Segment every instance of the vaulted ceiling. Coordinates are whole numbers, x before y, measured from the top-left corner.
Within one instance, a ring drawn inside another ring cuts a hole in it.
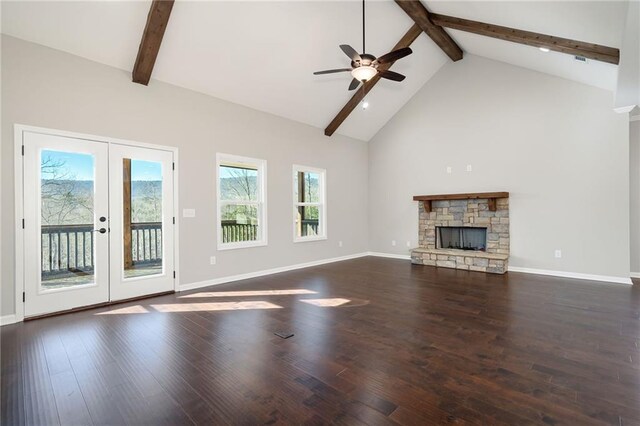
[[[349,66],[349,60],[338,48],[338,44],[350,44],[361,51],[361,1],[257,1],[203,2],[178,0],[173,9],[153,72],[153,78],[324,129],[354,93],[346,91],[351,78],[348,73],[314,77],[312,71]],[[64,51],[128,71],[132,71],[151,1],[113,2],[2,1],[2,33]],[[431,12],[600,44],[620,48],[627,7],[626,1],[540,1],[536,2],[520,1],[424,1]],[[381,80],[367,97],[370,107],[366,110],[357,107],[336,132],[367,141],[450,59],[423,33],[411,46],[415,53],[393,65],[392,69],[407,76],[403,83]],[[554,52],[543,53],[536,48],[473,34],[446,29],[466,54],[478,55],[613,91],[616,83],[617,66],[597,61],[578,62],[572,56]],[[414,23],[394,1],[372,1],[367,3],[367,51],[377,55],[388,52]]]

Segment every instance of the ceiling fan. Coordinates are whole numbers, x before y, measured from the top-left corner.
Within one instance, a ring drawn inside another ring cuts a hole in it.
[[[351,72],[353,78],[349,86],[349,90],[355,90],[360,84],[369,80],[378,74],[383,78],[399,82],[405,79],[404,75],[388,70],[378,70],[379,65],[392,63],[411,54],[412,50],[408,47],[399,49],[388,53],[378,58],[370,54],[366,53],[365,44],[365,0],[362,0],[363,52],[361,55],[352,47],[346,44],[340,45],[341,50],[351,59],[351,68],[346,68],[327,70],[314,72],[314,75],[319,75],[344,72]]]

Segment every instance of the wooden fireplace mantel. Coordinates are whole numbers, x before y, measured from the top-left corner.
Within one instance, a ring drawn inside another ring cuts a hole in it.
[[[509,198],[509,192],[485,192],[483,193],[471,193],[451,194],[429,195],[420,195],[412,197],[414,201],[422,201],[426,212],[431,212],[432,210],[431,202],[434,201],[453,200],[474,199],[488,199],[489,211],[496,211],[496,200],[499,198]]]

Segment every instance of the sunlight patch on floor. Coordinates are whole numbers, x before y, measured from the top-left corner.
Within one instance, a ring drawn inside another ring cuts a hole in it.
[[[171,304],[151,305],[151,307],[159,312],[167,313],[176,312],[202,312],[219,311],[240,310],[263,309],[281,309],[281,306],[265,301],[240,301],[236,302],[203,303],[183,303]]]
[[[276,290],[234,291],[212,292],[202,292],[181,296],[178,298],[196,298],[219,297],[225,297],[262,296],[285,295],[293,295],[316,294],[317,292],[305,289],[285,289],[281,290]]]
[[[306,303],[316,306],[323,307],[335,307],[343,305],[350,302],[350,300],[342,298],[325,298],[323,299],[302,299],[299,301]]]
[[[124,308],[115,309],[103,312],[96,313],[95,315],[108,315],[131,314],[137,314],[148,313],[149,311],[141,305],[134,305],[136,306],[122,307]]]

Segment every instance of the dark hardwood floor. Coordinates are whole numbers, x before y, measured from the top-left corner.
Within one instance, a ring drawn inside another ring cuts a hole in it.
[[[522,424],[621,425],[640,424],[640,288],[629,286],[511,273],[502,276],[410,265],[407,261],[373,258],[362,258],[277,275],[1,327],[2,365],[1,409],[2,425],[172,424],[444,424]],[[278,330],[295,332],[295,336],[285,340],[272,334]]]

